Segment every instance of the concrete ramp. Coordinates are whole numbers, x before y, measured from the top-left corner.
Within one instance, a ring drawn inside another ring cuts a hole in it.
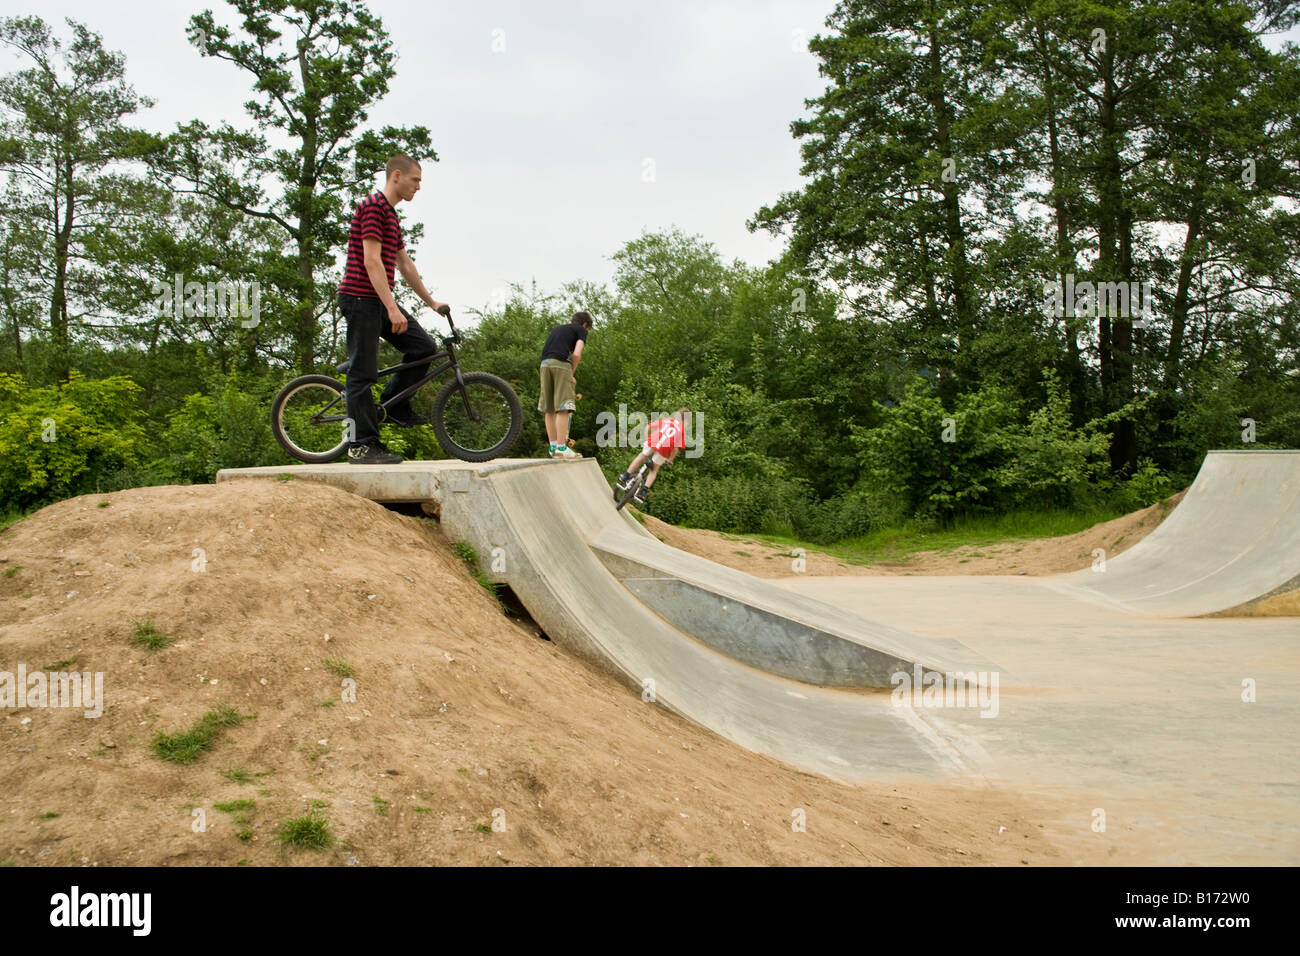
[[[1066,593],[1140,613],[1163,616],[1191,617],[1243,608],[1300,586],[1300,451],[1210,451],[1196,479],[1178,507],[1147,537],[1130,549],[1106,561],[1104,572],[1089,570],[1044,580],[1046,584]]]
[[[577,463],[536,462],[532,467],[478,466],[463,491],[444,491],[440,501],[442,527],[448,538],[470,540],[484,557],[496,553],[506,568],[497,575],[508,583],[549,636],[564,647],[614,672],[641,691],[642,700],[663,705],[751,750],[843,780],[861,780],[887,772],[930,772],[938,766],[968,767],[974,758],[949,734],[946,740],[910,708],[891,706],[888,694],[836,691],[795,681],[746,664],[698,640],[687,621],[670,622],[635,595],[603,561],[594,544],[635,555],[673,552],[651,536],[628,529],[624,515],[614,511],[610,489],[594,461]],[[879,632],[895,643],[878,653],[898,657],[898,666],[910,673],[917,656],[908,650],[930,651],[934,645],[917,638],[917,648],[906,647],[908,635],[751,579],[756,587],[790,598],[790,607],[821,608],[827,619],[853,620],[869,644]],[[781,607],[775,597],[762,601],[765,607]]]
[[[561,462],[531,460],[469,464],[455,461],[415,462],[373,468],[353,465],[300,466],[222,471],[217,480],[286,474],[330,483],[380,501],[418,501],[438,513],[445,537],[474,545],[485,573],[510,587],[547,635],[563,648],[613,672],[638,691],[645,706],[664,706],[748,749],[844,782],[947,769],[970,770],[985,757],[955,729],[943,729],[922,710],[891,705],[890,688],[890,673],[922,674],[995,669],[953,640],[915,636],[665,546],[626,513],[615,511],[609,486],[594,461]]]

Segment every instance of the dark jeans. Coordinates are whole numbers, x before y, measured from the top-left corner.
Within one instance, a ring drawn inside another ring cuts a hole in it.
[[[346,378],[346,399],[348,414],[354,424],[353,447],[379,440],[378,414],[371,390],[377,380],[379,341],[381,336],[401,352],[405,363],[436,354],[440,349],[427,332],[399,304],[399,309],[408,321],[407,330],[400,334],[394,333],[384,305],[378,298],[339,295],[340,310],[347,321],[347,340],[350,365]],[[422,379],[432,368],[427,365],[397,372],[390,376],[380,399],[386,401]],[[391,408],[389,412],[401,416],[409,411],[409,405]]]

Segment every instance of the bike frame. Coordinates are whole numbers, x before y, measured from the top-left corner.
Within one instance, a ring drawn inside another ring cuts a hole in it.
[[[378,407],[385,410],[392,405],[399,404],[415,394],[420,389],[440,376],[449,369],[453,369],[467,416],[473,421],[478,421],[479,417],[470,406],[468,394],[464,386],[464,380],[456,358],[452,340],[448,338],[443,341],[444,348],[430,356],[410,362],[402,363],[377,371],[376,383],[398,371],[430,365],[441,358],[448,360],[417,382],[386,401],[378,403]],[[323,417],[338,401],[347,399],[344,395],[335,399],[313,416],[312,421],[316,423],[343,421],[345,417]],[[457,333],[448,316],[453,336]]]

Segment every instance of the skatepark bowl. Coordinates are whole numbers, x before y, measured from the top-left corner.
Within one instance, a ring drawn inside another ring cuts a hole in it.
[[[508,585],[543,631],[560,647],[620,677],[631,689],[628,702],[650,700],[748,749],[846,783],[919,777],[1005,785],[1075,801],[1084,827],[1101,808],[1109,819],[1149,833],[1159,863],[1300,863],[1300,780],[1292,734],[1300,721],[1300,617],[1239,616],[1300,588],[1300,451],[1211,451],[1185,498],[1157,529],[1129,550],[1071,574],[1047,576],[871,576],[759,579],[664,545],[626,512],[615,512],[609,485],[594,460],[425,461],[386,466],[308,465],[222,470],[217,481],[294,477],[325,482],[381,503],[416,503],[438,517],[447,540],[473,544],[489,577]]]

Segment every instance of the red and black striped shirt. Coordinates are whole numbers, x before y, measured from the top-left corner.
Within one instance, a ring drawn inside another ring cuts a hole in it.
[[[404,248],[397,212],[381,190],[371,195],[358,204],[351,223],[345,274],[339,289],[339,294],[377,298],[378,294],[365,267],[363,239],[380,239],[382,261],[391,292],[395,284],[394,275],[397,252]]]

